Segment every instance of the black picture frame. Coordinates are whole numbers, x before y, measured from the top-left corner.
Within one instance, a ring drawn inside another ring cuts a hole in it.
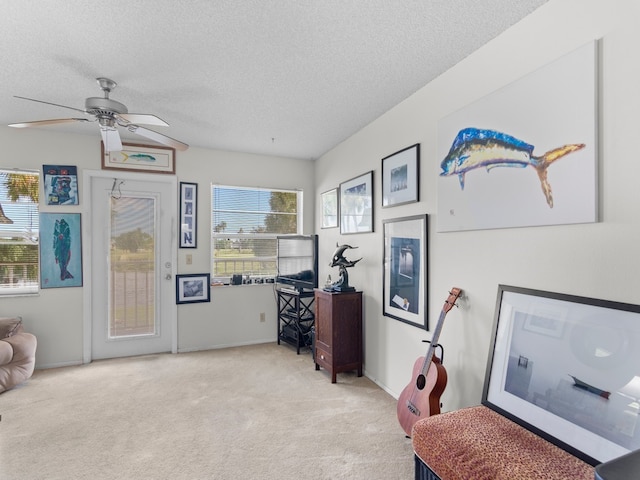
[[[607,461],[640,448],[640,334],[640,306],[617,302],[499,284],[491,343],[482,398],[482,403],[592,465]]]
[[[428,313],[428,256],[427,252],[428,220],[428,215],[423,214],[412,216],[383,220],[383,315],[390,317],[425,330],[429,329]]]
[[[420,144],[417,143],[396,152],[382,159],[381,163],[382,171],[381,179],[382,185],[382,207],[384,208],[419,202],[420,160]]]
[[[44,198],[46,205],[79,205],[79,200],[77,170],[77,166],[57,165],[43,165],[44,186],[43,184]]]
[[[176,275],[176,304],[197,303],[210,302],[210,273],[204,273],[202,274],[188,274]]]
[[[198,187],[197,183],[180,182],[180,208],[179,248],[197,248],[197,193]]]

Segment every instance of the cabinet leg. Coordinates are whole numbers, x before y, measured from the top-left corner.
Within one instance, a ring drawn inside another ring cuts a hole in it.
[[[334,384],[335,384],[337,379],[336,380],[336,375],[338,375],[334,372],[332,372],[331,377],[331,383]]]
[[[363,369],[364,368],[360,367],[358,369],[358,375],[356,376],[361,377],[363,376]]]
[[[320,370],[320,368],[319,364],[316,363],[315,366],[315,370],[318,371]]]

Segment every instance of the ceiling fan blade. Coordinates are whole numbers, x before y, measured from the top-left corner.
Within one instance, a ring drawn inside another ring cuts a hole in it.
[[[84,113],[86,113],[86,111],[85,110],[58,104],[40,100],[19,96],[14,96],[14,98],[16,98],[37,102],[59,107],[70,109]]]
[[[122,119],[126,122],[133,124],[141,124],[167,127],[170,125],[160,118],[154,115],[150,114],[122,113],[120,114],[116,114],[117,119]]]
[[[141,127],[137,125],[131,124],[126,127],[129,131],[145,137],[155,141],[162,144],[166,145],[181,151],[187,150],[189,147],[189,145],[167,136],[151,130]]]
[[[17,128],[34,127],[50,125],[77,122],[90,122],[91,120],[84,118],[69,118],[65,119],[55,119],[36,121],[8,124],[9,127]]]
[[[122,144],[119,133],[116,128],[108,127],[101,127],[100,129],[105,152],[120,151],[123,149]]]

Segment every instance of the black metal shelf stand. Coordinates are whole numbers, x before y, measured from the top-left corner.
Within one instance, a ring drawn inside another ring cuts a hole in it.
[[[283,341],[295,347],[299,355],[301,347],[312,347],[312,329],[314,325],[315,318],[314,309],[314,292],[289,289],[277,289],[278,323],[278,330],[277,343],[279,344]]]

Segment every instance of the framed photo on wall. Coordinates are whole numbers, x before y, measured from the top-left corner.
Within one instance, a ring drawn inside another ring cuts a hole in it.
[[[336,187],[335,188],[321,194],[322,222],[322,228],[334,228],[338,227],[339,219],[338,196]]]
[[[168,147],[152,146],[139,144],[123,143],[123,149],[119,151],[105,152],[104,145],[101,141],[102,163],[102,169],[123,170],[137,171],[148,173],[154,173],[175,174],[175,149]]]
[[[395,206],[419,201],[419,173],[420,151],[420,144],[414,144],[382,159],[382,207],[388,207]]]
[[[423,329],[428,330],[427,303],[427,214],[384,220],[383,225],[384,256],[383,261],[383,315],[390,317]]]
[[[176,275],[176,304],[195,303],[210,302],[210,274],[206,273],[207,274],[192,274]]]
[[[81,213],[46,213],[40,212],[40,288],[80,287],[83,283],[81,229]]]
[[[44,185],[44,192],[46,205],[79,205],[77,171],[77,166],[43,165]]]
[[[368,233],[373,232],[373,170],[360,176],[339,184],[340,234]]]
[[[197,242],[197,183],[180,182],[180,211],[179,248],[196,248]]]

